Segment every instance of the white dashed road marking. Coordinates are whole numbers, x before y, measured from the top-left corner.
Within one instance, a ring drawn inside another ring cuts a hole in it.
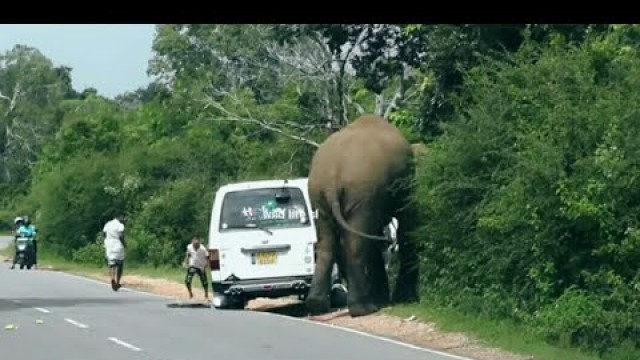
[[[85,329],[89,327],[88,326],[84,324],[78,322],[74,320],[67,318],[64,319],[64,320],[69,323],[78,327],[81,328]]]
[[[15,300],[10,300],[13,302],[17,304],[20,304],[22,302],[20,300],[14,299]]]
[[[50,311],[44,308],[36,307],[34,307],[34,309],[40,312],[45,313],[50,313]]]
[[[127,348],[134,351],[139,351],[143,350],[139,348],[125,342],[114,337],[111,337],[107,339],[117,344]]]

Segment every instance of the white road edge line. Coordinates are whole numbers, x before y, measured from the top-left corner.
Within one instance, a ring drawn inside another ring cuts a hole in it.
[[[45,313],[50,313],[50,311],[44,308],[38,307],[34,307],[34,309],[40,312]]]
[[[474,359],[435,350],[399,341],[349,328],[336,325],[318,322],[303,318],[297,318],[275,313],[256,311],[251,311],[267,316],[273,316],[287,319],[340,330],[379,340],[400,346],[417,350],[458,360],[474,360]],[[104,286],[107,283],[96,280],[78,275],[66,273],[61,271],[50,271],[67,276],[83,280]],[[148,296],[170,299],[175,299],[174,297],[156,294],[144,291],[131,289],[123,289],[123,290]]]
[[[134,351],[140,351],[143,350],[139,348],[125,342],[114,337],[109,337],[108,340]]]
[[[78,327],[81,328],[85,329],[88,328],[88,325],[83,324],[76,321],[72,319],[66,318],[64,320],[69,323]]]
[[[385,337],[372,334],[357,330],[328,323],[317,322],[309,319],[292,317],[280,314],[260,311],[251,311],[253,312],[268,316],[275,316],[284,318],[289,320],[307,323],[344,331],[386,342],[416,350],[447,357],[458,360],[473,360],[475,359],[439,351],[411,344]]]

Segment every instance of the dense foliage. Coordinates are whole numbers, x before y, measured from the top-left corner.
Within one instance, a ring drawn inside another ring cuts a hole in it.
[[[422,283],[426,298],[471,312],[517,320],[554,343],[591,348],[613,358],[637,358],[640,335],[639,277],[640,249],[640,192],[636,191],[640,166],[640,114],[635,106],[640,98],[639,28],[635,26],[539,25],[472,26],[468,25],[315,25],[158,25],[149,72],[158,78],[150,86],[108,100],[91,88],[79,94],[70,85],[71,68],[57,68],[37,50],[20,45],[0,57],[0,226],[8,228],[15,214],[32,214],[42,233],[41,248],[80,262],[102,264],[101,226],[118,211],[128,215],[129,261],[157,266],[174,266],[182,259],[184,246],[196,232],[205,238],[214,192],[221,183],[237,180],[306,176],[313,150],[327,135],[327,126],[339,128],[362,112],[375,112],[395,123],[411,141],[427,144],[419,163],[417,200],[421,206],[421,225],[415,235],[423,246]]]

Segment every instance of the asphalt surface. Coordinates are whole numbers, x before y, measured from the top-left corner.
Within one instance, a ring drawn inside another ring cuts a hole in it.
[[[173,300],[123,288],[114,293],[109,285],[57,272],[33,270],[9,270],[9,263],[0,263],[0,350],[3,358],[19,358],[29,360],[87,360],[139,359],[194,360],[228,359],[247,360],[319,360],[358,359],[379,360],[448,360],[461,358],[426,351],[379,339],[299,320],[259,312],[220,310],[204,308],[169,308],[165,306]],[[0,249],[11,239],[0,237]]]

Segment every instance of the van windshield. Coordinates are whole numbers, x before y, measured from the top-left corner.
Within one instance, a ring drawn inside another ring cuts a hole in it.
[[[283,187],[277,188],[266,188],[245,190],[227,193],[223,200],[220,223],[220,230],[260,228],[264,229],[302,227],[309,226],[306,202],[300,189],[293,187],[287,187],[288,199],[276,196],[282,193]]]

